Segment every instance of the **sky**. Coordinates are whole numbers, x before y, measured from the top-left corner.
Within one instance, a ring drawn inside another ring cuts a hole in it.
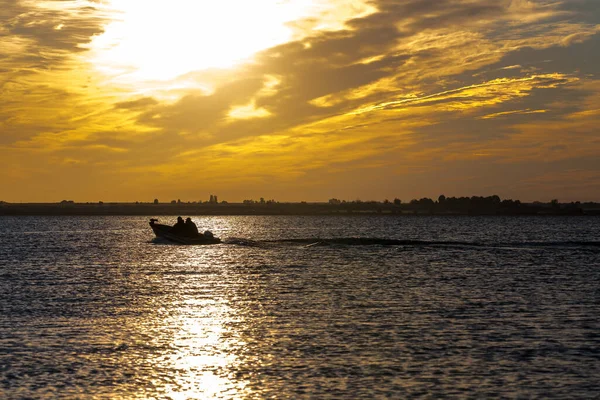
[[[374,200],[450,196],[494,195],[526,201],[600,201],[600,0],[301,0],[166,0],[0,0],[0,200],[11,202],[100,201],[207,201],[211,193],[231,202],[262,198],[280,201]]]

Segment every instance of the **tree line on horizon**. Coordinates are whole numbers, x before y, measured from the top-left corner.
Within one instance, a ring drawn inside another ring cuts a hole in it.
[[[160,203],[157,198],[153,202],[113,203],[94,202],[90,203],[77,203],[69,199],[58,203],[9,203],[0,201],[0,215],[138,215],[156,214],[167,215],[182,213],[201,213],[231,215],[320,215],[332,214],[343,215],[349,214],[418,215],[600,215],[600,203],[590,202],[581,202],[561,203],[556,199],[546,203],[540,202],[524,203],[519,200],[503,199],[496,195],[491,196],[451,197],[440,195],[436,200],[425,197],[404,202],[397,197],[392,200],[372,201],[353,200],[349,201],[333,198],[326,202],[280,202],[273,199],[267,200],[263,198],[257,200],[247,199],[242,202],[230,203],[219,200],[214,194],[209,201],[186,202],[179,200]]]
[[[363,201],[359,199],[350,201],[333,198],[328,200],[327,205],[349,210],[368,210],[377,209],[381,210],[422,212],[427,213],[499,213],[528,213],[535,210],[548,209],[552,211],[564,211],[573,212],[581,210],[582,206],[593,207],[600,207],[599,203],[588,202],[584,203],[579,202],[561,203],[556,198],[547,203],[536,201],[529,203],[524,203],[519,200],[507,199],[501,199],[498,195],[486,196],[477,196],[447,197],[442,194],[435,200],[425,197],[418,199],[413,199],[406,203],[397,197],[392,200],[386,199],[382,201]],[[307,203],[303,201],[299,203],[281,203],[277,201],[261,199],[257,201],[252,199],[244,200],[242,204],[251,205],[298,204],[302,205]]]
[[[435,200],[425,197],[418,199],[412,199],[409,203],[404,203],[398,197],[391,201],[387,199],[382,202],[372,201],[365,202],[358,200],[349,202],[334,198],[329,200],[329,204],[342,206],[346,204],[354,205],[357,204],[393,206],[409,211],[433,213],[455,212],[460,213],[468,213],[472,212],[483,213],[496,213],[500,211],[513,212],[525,211],[530,211],[532,207],[548,207],[554,209],[569,208],[576,209],[581,207],[581,202],[576,202],[561,204],[556,198],[547,203],[538,202],[528,203],[523,203],[519,200],[507,199],[502,199],[497,195],[488,196],[454,197],[447,197],[442,194]]]
[[[246,199],[240,202],[245,205],[314,205],[324,205],[359,208],[383,207],[387,209],[394,208],[399,208],[407,210],[436,212],[443,211],[449,211],[466,212],[470,210],[490,210],[507,209],[512,210],[531,207],[544,207],[558,209],[573,209],[582,207],[600,207],[600,203],[592,202],[580,202],[560,203],[556,198],[547,203],[538,201],[530,203],[524,203],[519,200],[507,199],[501,199],[498,195],[486,196],[475,196],[447,197],[442,194],[435,200],[425,197],[404,202],[397,197],[392,200],[386,199],[382,201],[372,200],[364,201],[359,199],[353,200],[341,200],[333,197],[325,203],[321,202],[315,202],[309,203],[305,201],[295,202],[280,202],[273,199],[266,199],[262,197],[258,200]],[[179,199],[170,201],[166,203],[160,203],[158,199],[154,199],[152,203],[156,205],[169,203],[175,205],[191,204],[206,205],[219,205],[236,204],[225,201],[218,201],[217,195],[211,195],[209,201],[202,201],[184,202]],[[58,205],[76,205],[74,200],[62,200]],[[12,204],[0,200],[0,204]],[[135,204],[150,204],[142,202],[135,202]],[[105,203],[100,200],[97,204],[103,205]]]

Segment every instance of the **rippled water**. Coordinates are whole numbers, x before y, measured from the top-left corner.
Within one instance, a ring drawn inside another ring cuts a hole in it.
[[[266,398],[483,397],[592,398],[600,393],[600,218],[407,217],[196,217],[200,229],[210,229],[225,242],[214,246],[176,246],[155,241],[144,217],[0,217],[0,398]]]

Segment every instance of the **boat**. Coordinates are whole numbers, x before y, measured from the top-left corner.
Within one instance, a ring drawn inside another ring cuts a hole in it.
[[[178,244],[191,245],[208,245],[221,243],[220,239],[213,236],[212,232],[206,231],[203,233],[199,233],[195,236],[176,234],[172,233],[172,226],[157,223],[158,219],[150,219],[150,225],[157,238],[162,238]]]

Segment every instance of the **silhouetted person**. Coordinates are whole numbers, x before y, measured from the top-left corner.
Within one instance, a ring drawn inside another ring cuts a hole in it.
[[[177,223],[171,228],[170,232],[174,234],[184,234],[186,230],[186,226],[182,217],[180,215],[177,219]]]
[[[199,235],[198,229],[196,225],[191,219],[192,218],[188,217],[185,222],[186,231],[186,235],[191,237],[195,237]]]

